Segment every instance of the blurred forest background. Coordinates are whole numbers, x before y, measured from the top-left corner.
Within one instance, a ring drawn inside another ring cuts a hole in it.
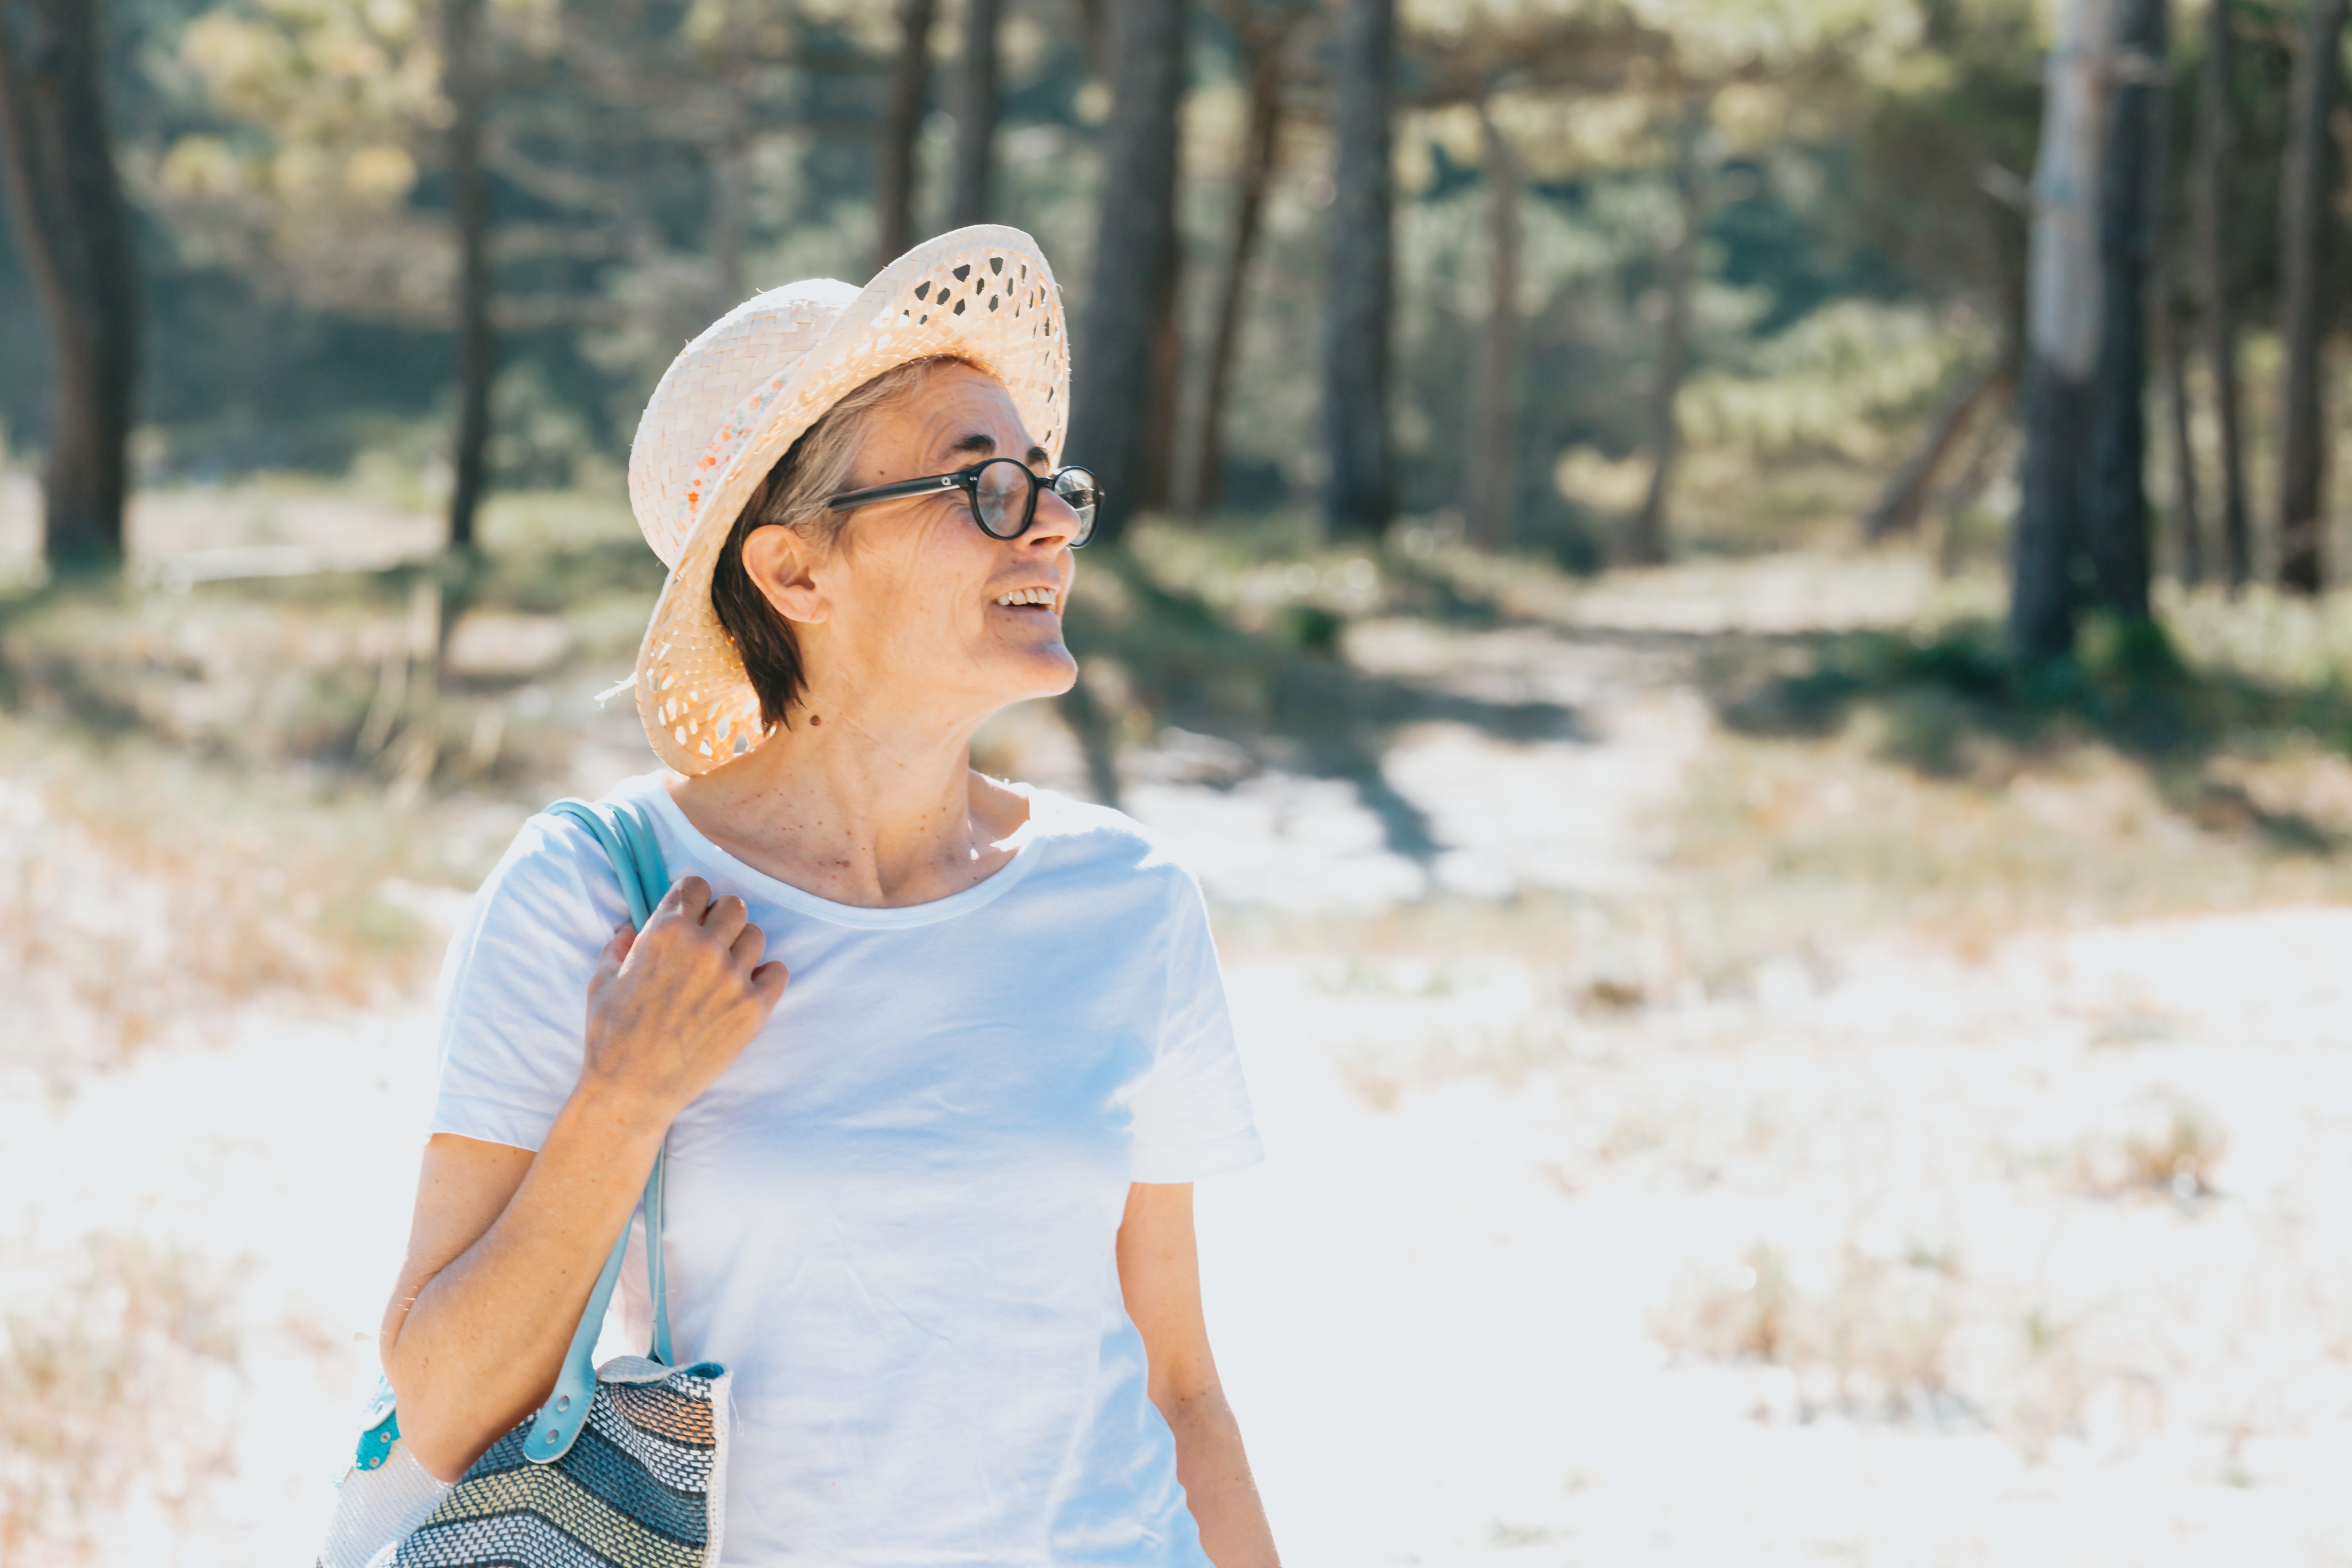
[[[1078,689],[992,723],[980,765],[1125,807],[1171,842],[1209,892],[1272,1163],[1200,1196],[1211,1322],[1287,1559],[1295,1563],[2338,1563],[2352,1521],[2352,1176],[2340,1156],[2352,1113],[2352,601],[2344,296],[2352,289],[2345,0],[0,0],[0,1561],[240,1563],[313,1551],[402,1235],[431,1074],[430,976],[464,902],[530,810],[651,766],[622,680],[662,574],[630,518],[622,478],[638,410],[678,345],[750,292],[814,275],[860,280],[919,236],[982,220],[1034,233],[1063,281],[1076,363],[1070,458],[1102,474],[1116,503],[1067,607]]]
[[[1292,517],[1375,538],[1398,517],[1421,517],[1483,549],[1536,551],[1570,569],[1928,530],[1948,566],[1995,548],[2014,515],[2023,595],[2014,636],[2029,654],[2063,653],[2077,603],[2144,617],[2150,557],[2185,580],[2325,582],[2329,329],[2347,264],[2339,252],[2341,20],[2328,5],[2204,5],[2179,38],[2158,0],[1800,0],[1452,4],[1016,0],[855,6],[807,0],[122,0],[106,7],[22,0],[7,13],[14,243],[0,257],[0,417],[19,451],[49,454],[48,555],[64,567],[121,557],[116,494],[278,474],[354,479],[444,511],[461,549],[486,493],[611,490],[645,395],[677,345],[748,291],[804,275],[862,277],[918,235],[979,220],[1027,227],[1058,261],[1078,333],[1081,456],[1112,479],[1116,516]],[[2059,459],[2015,450],[2021,407]],[[106,473],[127,434],[128,479]]]
[[[915,235],[987,219],[1036,233],[1066,281],[1098,453],[1129,507],[1184,516],[1318,515],[1375,534],[1394,514],[1437,518],[1483,547],[1540,551],[1580,571],[1611,559],[1785,547],[1850,525],[1949,531],[1954,554],[1990,548],[2013,507],[2009,407],[2022,353],[2027,226],[2050,19],[2020,0],[1411,5],[1073,0],[852,6],[816,0],[121,0],[101,6],[13,5],[19,74],[82,33],[106,120],[59,125],[60,141],[108,135],[128,220],[127,257],[70,232],[46,241],[138,351],[128,411],[135,485],[151,489],[288,472],[397,484],[440,507],[483,448],[474,487],[610,493],[646,393],[678,343],[749,290],[805,275],[861,278]],[[2289,6],[2231,6],[2220,124],[2197,112],[2212,34],[2191,31],[2146,88],[2175,112],[2122,127],[2116,153],[2156,165],[2146,232],[2167,371],[2205,385],[2194,218],[2223,231],[2228,306],[2251,330],[2253,457],[2266,456],[2279,256],[2274,204],[2300,19]],[[73,230],[77,207],[40,197],[41,144],[27,137],[16,241],[0,259],[0,417],[26,457],[51,445],[58,363],[24,224]],[[2219,211],[2198,207],[2198,148],[2220,135]],[[1348,447],[1326,427],[1335,400],[1361,429]],[[2207,476],[2210,532],[2237,492]],[[2118,60],[2146,47],[2116,34],[2085,45]],[[1904,495],[1880,494],[1906,459],[1925,471]]]

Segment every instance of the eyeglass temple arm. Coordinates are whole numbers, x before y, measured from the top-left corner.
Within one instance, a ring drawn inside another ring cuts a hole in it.
[[[888,500],[963,487],[967,480],[966,474],[958,473],[913,479],[835,496],[827,503],[828,509],[841,511]]]

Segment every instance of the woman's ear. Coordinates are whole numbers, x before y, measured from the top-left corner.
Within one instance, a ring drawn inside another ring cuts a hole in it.
[[[746,536],[741,548],[741,560],[747,577],[779,614],[793,623],[819,624],[830,619],[830,599],[817,580],[820,549],[801,531],[779,524],[757,528]]]

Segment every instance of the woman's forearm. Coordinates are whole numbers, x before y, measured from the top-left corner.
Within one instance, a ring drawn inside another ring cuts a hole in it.
[[[632,1098],[583,1082],[562,1108],[541,1147],[508,1197],[494,1183],[480,1201],[504,1202],[494,1217],[444,1203],[444,1234],[417,1236],[384,1330],[383,1364],[398,1400],[404,1440],[426,1470],[450,1480],[548,1396],[604,1261],[631,1215],[668,1122]],[[481,1192],[481,1179],[453,1155],[448,1177]]]
[[[1201,1535],[1202,1548],[1216,1568],[1278,1568],[1278,1558],[1267,1518],[1249,1467],[1238,1424],[1220,1385],[1214,1384],[1184,1396],[1170,1397],[1162,1411],[1175,1438],[1179,1476]]]
[[[672,884],[640,933],[625,923],[614,933],[588,984],[581,1077],[536,1155],[463,1138],[429,1143],[407,1260],[383,1329],[383,1359],[398,1400],[403,1437],[427,1471],[450,1480],[548,1396],[603,1264],[631,1213],[671,1121],[731,1062],[772,1012],[788,980],[782,964],[761,961],[764,939],[740,897],[713,898],[708,882],[689,875]]]

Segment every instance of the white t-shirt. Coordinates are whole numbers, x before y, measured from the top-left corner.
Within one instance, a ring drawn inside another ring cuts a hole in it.
[[[721,1547],[726,1565],[1206,1568],[1165,1423],[1146,1397],[1146,1352],[1121,1299],[1114,1244],[1130,1182],[1177,1183],[1234,1170],[1261,1157],[1197,884],[1119,813],[1035,789],[1012,861],[980,884],[929,904],[873,910],[834,904],[763,875],[711,843],[678,810],[658,773],[626,781],[613,797],[648,801],[668,868],[743,898],[792,979],[768,1025],[671,1129],[664,1248],[674,1346],[680,1362],[716,1361],[732,1371],[735,1414]],[[605,854],[576,823],[541,816],[528,823],[475,899],[441,973],[441,1082],[432,1130],[536,1150],[578,1080],[588,977],[626,907]],[[641,1347],[646,1313],[641,1267],[632,1260],[623,1301]]]

